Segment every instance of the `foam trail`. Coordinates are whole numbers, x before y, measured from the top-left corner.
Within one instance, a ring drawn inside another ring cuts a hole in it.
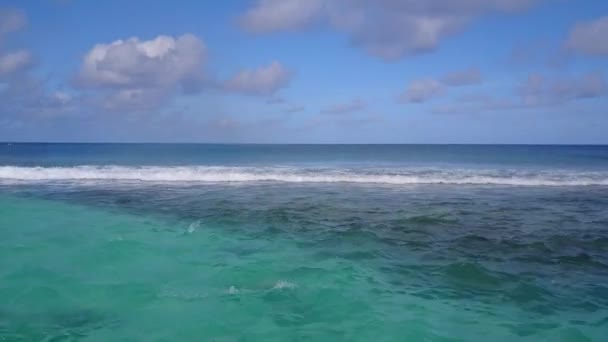
[[[260,167],[189,166],[170,167],[162,166],[131,167],[125,166],[85,166],[63,167],[36,167],[0,166],[0,181],[38,182],[43,181],[86,181],[90,180],[105,181],[176,182],[261,182],[265,181],[303,183],[359,183],[403,185],[412,184],[450,184],[536,186],[573,186],[608,185],[608,171],[589,172],[568,170],[543,170],[539,171],[491,169],[484,170],[476,169],[424,168],[356,168],[352,169],[340,168]]]

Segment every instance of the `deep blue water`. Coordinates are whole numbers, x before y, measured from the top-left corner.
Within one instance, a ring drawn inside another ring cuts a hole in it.
[[[0,155],[0,340],[189,340],[438,341],[604,341],[608,331],[608,146],[367,145],[45,144],[1,144]]]
[[[370,165],[389,164],[406,166],[424,165],[422,166],[445,165],[516,167],[520,166],[593,169],[608,170],[608,146],[557,145],[283,145],[229,144],[51,144],[45,143],[11,144],[0,144],[0,165],[29,166],[119,165],[175,166],[182,165],[255,165],[314,164],[331,165],[366,164]]]

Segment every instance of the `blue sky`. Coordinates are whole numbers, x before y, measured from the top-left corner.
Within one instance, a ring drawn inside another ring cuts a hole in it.
[[[292,0],[230,1],[88,1],[68,0],[3,1],[0,7],[0,141],[126,141],[183,142],[333,143],[608,143],[608,1],[599,0]]]

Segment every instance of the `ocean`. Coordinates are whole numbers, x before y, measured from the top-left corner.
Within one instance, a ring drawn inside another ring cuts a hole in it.
[[[608,146],[448,145],[242,145],[186,144],[87,144],[1,143],[0,152],[0,341],[517,341],[606,341],[608,334]]]

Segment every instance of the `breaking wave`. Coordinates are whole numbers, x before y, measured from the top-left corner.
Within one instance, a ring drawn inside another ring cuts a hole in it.
[[[213,166],[178,166],[174,167],[160,166],[131,167],[125,166],[85,166],[63,167],[38,167],[0,166],[0,181],[19,181],[28,182],[51,181],[124,181],[155,182],[281,182],[304,183],[359,183],[404,185],[411,184],[449,184],[535,186],[575,186],[608,185],[608,171],[591,172],[567,170],[462,169],[442,168],[315,168],[295,167],[235,167]]]

